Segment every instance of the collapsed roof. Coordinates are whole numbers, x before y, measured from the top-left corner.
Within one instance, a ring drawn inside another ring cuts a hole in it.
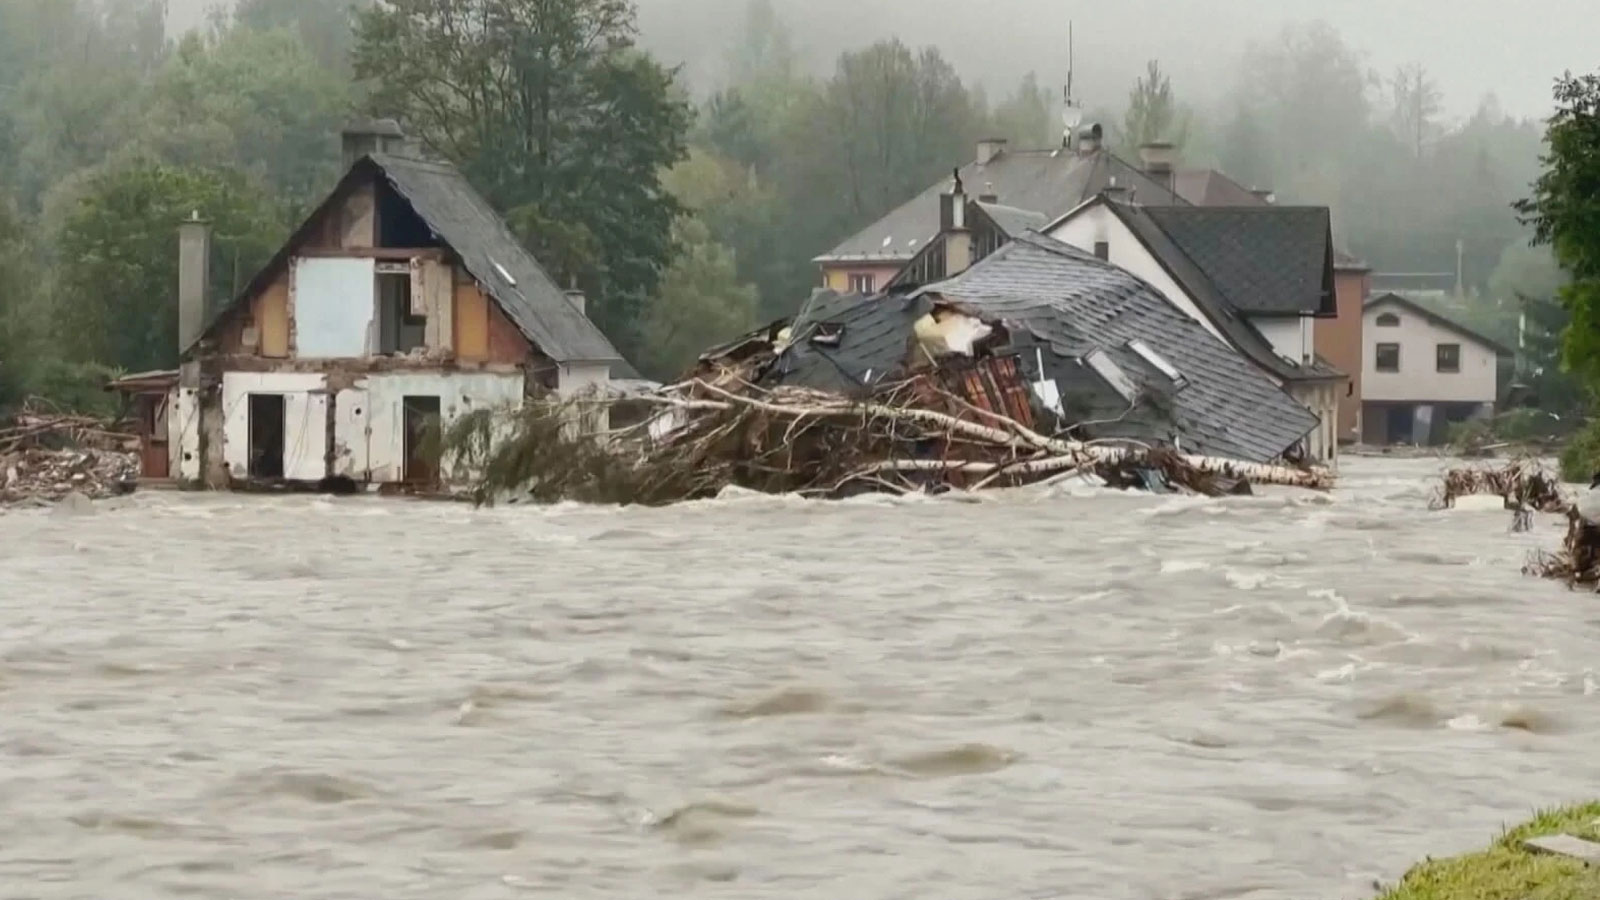
[[[1177,446],[1186,451],[1262,463],[1282,456],[1317,425],[1317,420],[1255,366],[1165,300],[1154,288],[1122,269],[1055,240],[1030,231],[961,274],[905,295],[862,296],[817,292],[794,321],[785,347],[765,377],[770,382],[849,392],[877,385],[913,364],[917,322],[944,306],[1001,326],[1007,342],[997,352],[1015,353],[1039,400],[1068,424],[1081,424],[1092,437],[1116,437]]]

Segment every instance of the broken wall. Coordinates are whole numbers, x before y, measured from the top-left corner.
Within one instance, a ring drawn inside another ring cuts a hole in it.
[[[517,407],[523,400],[524,376],[520,373],[474,372],[383,372],[357,377],[350,386],[337,391],[334,430],[334,474],[376,483],[403,481],[405,459],[404,400],[407,396],[438,397],[444,427],[476,409],[507,409]]]
[[[285,479],[293,481],[320,481],[326,476],[327,422],[328,397],[325,375],[317,373],[258,372],[227,372],[222,375],[221,405],[223,436],[221,454],[229,478],[241,480],[249,477],[250,429],[249,414],[251,394],[281,394],[284,398],[283,466]]]

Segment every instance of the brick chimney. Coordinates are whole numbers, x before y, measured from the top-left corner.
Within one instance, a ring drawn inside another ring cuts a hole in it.
[[[179,352],[185,351],[198,340],[206,325],[210,259],[211,223],[201,218],[198,211],[193,211],[189,219],[181,223],[178,228],[179,245],[178,272]]]
[[[406,156],[415,155],[415,147],[407,138],[399,123],[393,119],[371,119],[348,125],[341,131],[343,164],[347,170],[361,158],[370,154],[379,153]]]

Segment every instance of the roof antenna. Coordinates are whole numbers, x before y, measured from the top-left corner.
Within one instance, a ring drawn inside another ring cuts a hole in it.
[[[1061,145],[1063,149],[1071,149],[1076,130],[1083,120],[1083,110],[1074,102],[1073,89],[1075,58],[1073,24],[1069,19],[1069,54],[1067,79],[1064,89],[1064,103],[1062,113],[1064,129]]]

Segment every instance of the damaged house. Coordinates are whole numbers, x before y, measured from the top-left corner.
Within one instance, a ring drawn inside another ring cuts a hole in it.
[[[951,388],[972,403],[1049,433],[1065,429],[1086,440],[1115,439],[1253,463],[1268,463],[1292,454],[1318,420],[1262,371],[1135,274],[1035,231],[1023,233],[952,276],[914,285],[902,278],[896,291],[871,297],[818,291],[779,339],[782,348],[761,381],[771,386],[799,386],[859,395],[936,359]]]
[[[318,483],[333,479],[369,484],[433,483],[439,476],[423,448],[429,422],[448,422],[474,409],[519,406],[528,395],[549,392],[567,396],[607,384],[620,355],[585,313],[583,296],[561,290],[486,201],[448,164],[424,159],[391,120],[345,131],[346,175],[239,295],[219,310],[206,309],[210,232],[199,216],[180,227],[180,363],[176,371],[140,374],[111,385],[134,398],[143,424],[144,476],[218,488],[255,483]]]
[[[1339,316],[1334,248],[1329,210],[1325,207],[1252,206],[1242,207],[1150,206],[1134,202],[1118,191],[1097,196],[1043,229],[1045,233],[1137,274],[1212,335],[1228,344],[1315,415],[1318,426],[1307,435],[1305,452],[1317,461],[1334,462],[1338,453],[1340,400],[1352,390],[1349,376],[1326,361],[1316,352],[1315,325]]]

